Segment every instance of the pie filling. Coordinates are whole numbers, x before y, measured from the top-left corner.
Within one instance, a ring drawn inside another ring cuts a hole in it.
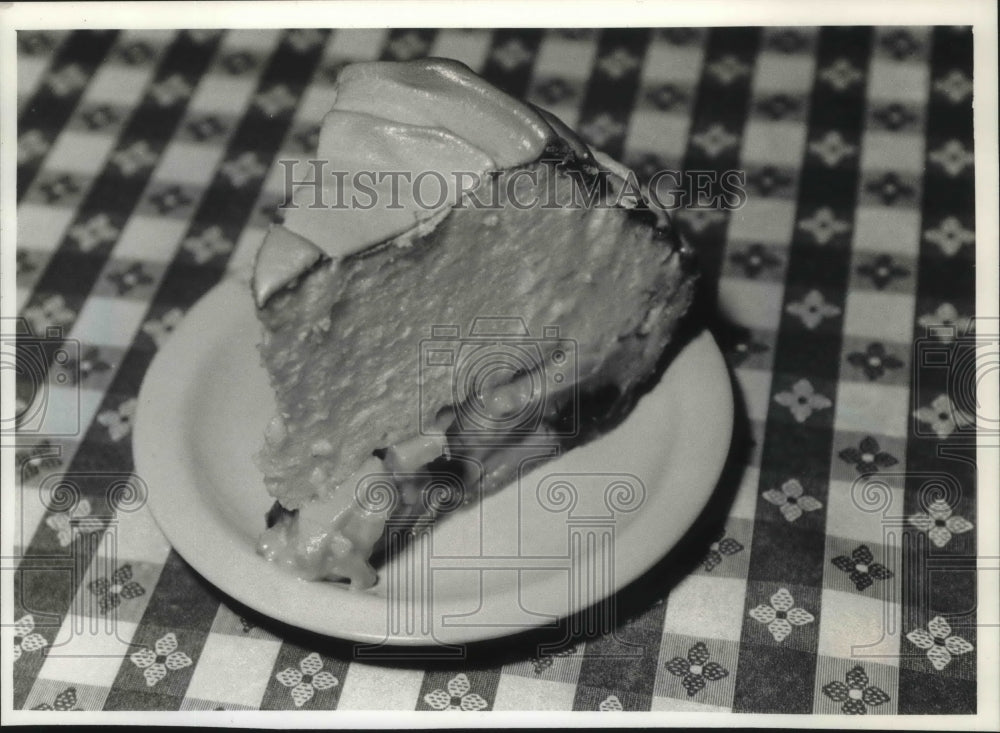
[[[558,394],[544,395],[530,375],[521,376],[495,386],[456,408],[447,408],[438,415],[438,424],[447,427],[438,434],[416,436],[395,445],[374,450],[373,455],[329,496],[315,497],[290,512],[277,501],[267,515],[268,528],[258,541],[258,552],[304,579],[349,582],[352,588],[363,590],[374,586],[378,577],[374,566],[389,560],[392,553],[404,546],[412,530],[508,484],[526,458],[550,458],[583,441],[622,412],[622,395],[615,385],[605,382],[595,385],[568,385]],[[497,429],[468,432],[455,413],[459,410],[496,421]]]

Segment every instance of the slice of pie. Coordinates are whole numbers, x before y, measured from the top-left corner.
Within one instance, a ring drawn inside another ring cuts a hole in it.
[[[268,490],[277,500],[258,549],[307,579],[345,580],[362,589],[377,581],[371,556],[385,554],[382,538],[388,518],[426,521],[435,515],[435,475],[459,484],[462,503],[514,481],[525,447],[552,454],[579,445],[622,419],[662,367],[661,358],[693,296],[694,260],[662,212],[651,211],[621,165],[590,149],[555,116],[500,92],[457,61],[427,59],[403,63],[359,63],[341,71],[335,101],[322,126],[317,157],[322,183],[298,185],[282,225],[272,226],[256,258],[252,287],[263,329],[261,356],[276,395],[278,413],[267,427],[258,460]]]

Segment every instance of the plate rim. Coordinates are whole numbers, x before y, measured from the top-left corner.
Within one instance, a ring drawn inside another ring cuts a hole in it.
[[[193,547],[203,535],[174,511],[178,492],[167,492],[164,486],[181,487],[181,494],[195,503],[208,501],[195,489],[191,467],[176,459],[187,454],[180,428],[183,423],[185,399],[177,394],[178,382],[192,392],[198,388],[185,378],[200,373],[199,366],[210,357],[217,342],[209,336],[244,317],[238,300],[253,308],[247,278],[233,275],[225,277],[197,301],[152,360],[140,387],[133,436],[135,471],[148,484],[148,506],[153,517],[173,549],[198,573],[219,590],[259,613],[283,623],[326,636],[361,642],[405,646],[427,644],[427,636],[386,636],[385,631],[368,632],[328,622],[320,623],[293,613],[274,595],[254,595],[250,589],[272,582],[282,585],[299,584],[304,596],[315,597],[334,587],[300,580],[257,555],[251,546],[256,582],[243,586]],[[710,333],[704,329],[680,350],[669,367],[700,356],[719,371],[718,388],[708,393],[717,403],[707,412],[720,415],[715,422],[720,434],[709,436],[719,444],[712,463],[702,471],[705,485],[699,501],[691,503],[692,515],[681,531],[654,551],[645,551],[640,562],[623,574],[618,572],[610,594],[615,594],[651,568],[677,544],[687,529],[706,508],[722,473],[733,434],[734,408],[732,387],[724,358]],[[436,633],[435,642],[464,643],[498,638],[526,631],[528,627],[469,626],[442,627],[453,630]],[[361,619],[373,611],[385,612],[385,597],[336,587]],[[222,518],[210,525],[220,536],[218,541],[236,558],[248,558],[245,540]],[[663,490],[660,482],[649,491]],[[581,610],[570,605],[569,614]],[[209,511],[205,522],[215,519]]]

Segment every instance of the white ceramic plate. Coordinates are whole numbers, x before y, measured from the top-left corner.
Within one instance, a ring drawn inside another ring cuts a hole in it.
[[[380,570],[380,582],[364,593],[334,583],[301,581],[261,558],[254,547],[272,501],[252,460],[275,405],[256,347],[260,334],[247,284],[232,278],[215,287],[189,313],[153,361],[141,389],[134,440],[137,471],[149,486],[149,507],[167,538],[191,566],[225,593],[271,618],[322,634],[376,644],[459,643],[497,637],[552,623],[603,599],[639,576],[673,547],[704,508],[716,484],[729,447],[733,417],[732,390],[722,355],[708,333],[695,338],[674,360],[659,383],[618,428],[523,475],[519,482],[437,522],[429,533]]]

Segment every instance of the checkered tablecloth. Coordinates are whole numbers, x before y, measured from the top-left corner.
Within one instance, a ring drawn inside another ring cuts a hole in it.
[[[968,27],[597,30],[347,30],[19,32],[18,37],[17,310],[38,346],[45,411],[26,413],[17,448],[15,615],[13,706],[17,709],[143,710],[322,709],[662,710],[812,713],[968,713],[976,711],[975,456],[963,371],[975,302],[972,121],[972,35]],[[348,645],[280,626],[221,595],[171,550],[142,503],[141,476],[134,476],[130,433],[140,383],[149,364],[189,308],[226,274],[249,263],[282,194],[277,159],[311,154],[338,70],[352,59],[410,59],[423,55],[458,57],[510,92],[549,108],[590,141],[646,177],[661,169],[746,172],[747,204],[738,210],[688,209],[677,214],[684,233],[701,254],[706,299],[719,305],[713,329],[729,360],[740,392],[735,466],[726,472],[728,515],[694,544],[688,572],[644,577],[648,599],[606,636],[576,639],[553,654],[512,643],[470,649],[465,662],[361,663]]]

